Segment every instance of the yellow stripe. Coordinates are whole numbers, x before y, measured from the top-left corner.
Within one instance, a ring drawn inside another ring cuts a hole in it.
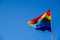
[[[46,16],[47,19],[51,20],[51,16]]]

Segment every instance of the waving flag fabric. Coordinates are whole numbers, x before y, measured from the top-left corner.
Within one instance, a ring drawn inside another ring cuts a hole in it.
[[[28,25],[32,26],[33,27],[37,30],[42,30],[43,31],[47,30],[51,32],[52,31],[51,28],[51,19],[50,10],[48,10],[41,15],[29,21],[28,20]]]

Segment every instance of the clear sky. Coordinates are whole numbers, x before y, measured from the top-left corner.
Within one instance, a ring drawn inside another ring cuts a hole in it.
[[[38,16],[44,12],[49,9],[51,10],[52,22],[52,28],[54,36],[54,40],[60,40],[60,0],[0,0],[0,40],[51,40],[51,33],[47,31],[43,32],[42,31],[38,31],[28,25],[27,22],[32,19]]]

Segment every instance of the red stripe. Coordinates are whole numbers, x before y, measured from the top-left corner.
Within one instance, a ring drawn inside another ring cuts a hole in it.
[[[39,18],[40,20],[42,16],[46,13],[48,13],[46,14],[50,16],[50,10],[48,10],[41,15],[29,21],[33,22],[33,24],[39,20]]]

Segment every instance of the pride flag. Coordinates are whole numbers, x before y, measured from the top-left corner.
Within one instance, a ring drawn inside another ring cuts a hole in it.
[[[50,10],[48,10],[39,16],[29,21],[28,20],[28,25],[29,25],[33,27],[37,30],[42,30],[43,31],[47,30],[51,32],[52,31],[51,28],[51,19]]]

